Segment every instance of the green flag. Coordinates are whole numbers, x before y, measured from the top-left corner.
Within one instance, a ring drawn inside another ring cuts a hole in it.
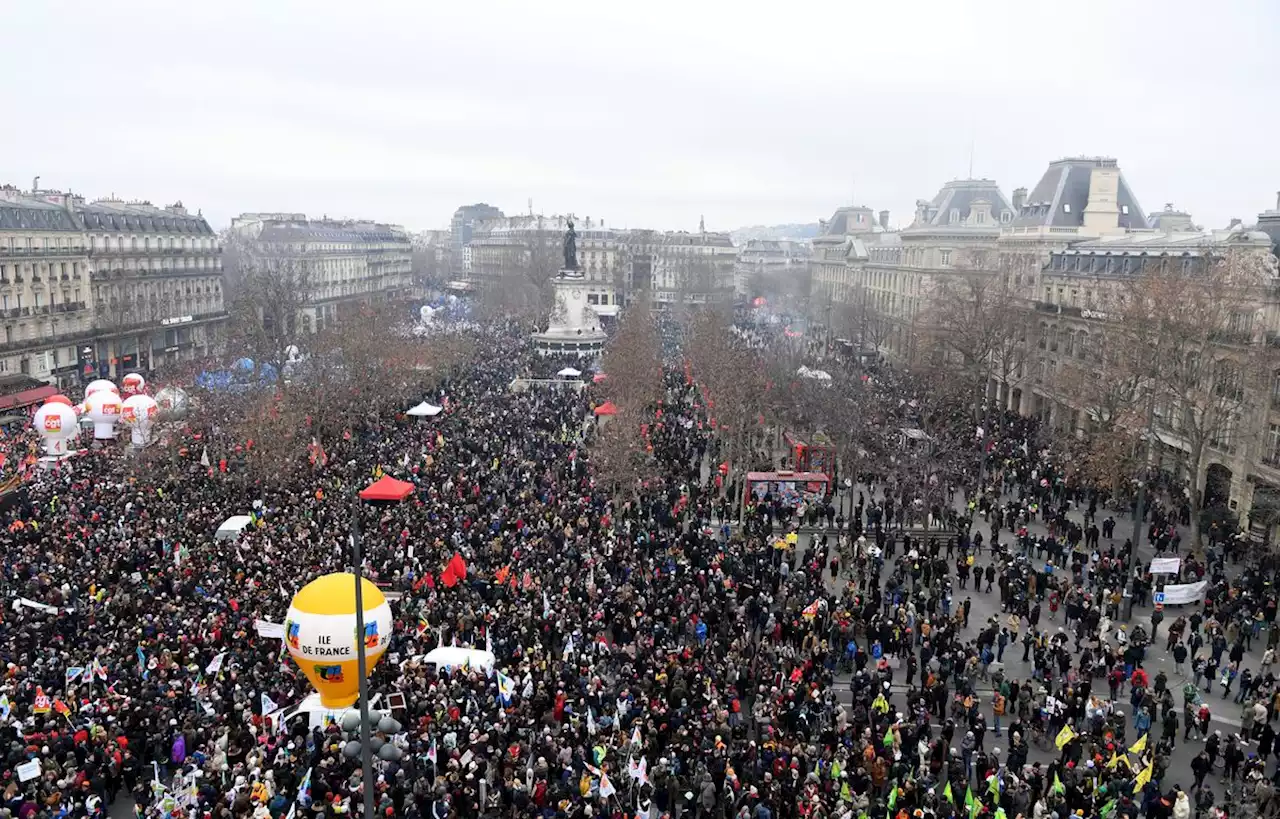
[[[943,798],[955,805],[954,797],[952,791],[952,787],[950,781],[948,781],[944,789],[943,794]]]
[[[891,784],[891,789],[888,798],[887,805],[890,811],[894,809],[896,805],[898,792],[898,788],[896,778]]]
[[[966,795],[964,800],[964,804],[967,808],[971,808],[975,802],[973,794],[971,785],[967,787]]]
[[[999,797],[1000,791],[1000,786],[998,774],[993,774],[989,781],[988,791],[992,796]]]
[[[883,743],[885,746],[889,746],[893,744],[895,739],[892,729],[891,725],[887,730],[885,736],[884,734]]]
[[[1055,794],[1065,794],[1065,787],[1056,771],[1052,782],[1051,792]]]
[[[1104,819],[1116,810],[1117,798],[1113,798],[1103,805],[1100,812],[1100,816]]]

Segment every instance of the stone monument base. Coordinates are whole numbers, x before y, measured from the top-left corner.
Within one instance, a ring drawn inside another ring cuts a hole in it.
[[[581,358],[593,358],[600,355],[608,338],[600,325],[599,318],[587,302],[585,291],[585,277],[579,270],[566,268],[552,281],[555,292],[555,310],[545,331],[533,334],[535,349],[540,355],[572,355]]]

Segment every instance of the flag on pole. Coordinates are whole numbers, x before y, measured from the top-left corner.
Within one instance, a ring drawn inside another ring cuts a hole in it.
[[[261,714],[266,715],[275,712],[278,708],[277,704],[269,697],[267,693],[262,692],[260,696],[261,702]]]
[[[294,805],[301,805],[304,809],[310,807],[312,800],[312,790],[311,781],[312,769],[309,767],[299,787],[298,795]]]
[[[434,765],[437,763],[438,755],[437,746],[435,738],[432,739],[426,754],[426,759]]]
[[[1129,753],[1139,754],[1147,748],[1148,734],[1144,733],[1135,743],[1128,748]]]
[[[549,618],[552,612],[552,608],[545,588],[542,593],[543,603],[543,613],[544,619]]]
[[[1065,794],[1065,788],[1064,784],[1061,780],[1059,775],[1055,772],[1051,788],[1051,792],[1055,794]]]
[[[802,616],[810,620],[814,619],[818,616],[820,608],[820,601],[816,600],[808,606],[806,606],[802,611]]]
[[[587,721],[586,726],[589,735],[594,736],[598,730],[593,716],[592,708],[588,707]]]
[[[46,714],[50,712],[51,708],[51,701],[48,695],[45,694],[42,687],[37,686],[35,698],[34,698],[32,711],[36,714]]]
[[[633,746],[639,747],[643,746],[643,743],[639,725],[634,726],[630,741]]]
[[[574,648],[572,634],[567,639],[562,655],[562,662],[566,663],[570,661],[574,651]]]
[[[895,808],[897,801],[899,788],[896,778],[891,784],[890,791],[887,802],[888,809],[891,811]]]
[[[225,660],[226,652],[221,652],[214,657],[207,666],[205,670],[205,674],[213,675],[219,673]]]
[[[0,719],[8,719],[12,711],[12,707],[6,693],[6,695],[0,695]]]
[[[602,772],[600,777],[599,794],[602,798],[608,798],[616,793],[616,789],[608,778],[607,773]]]
[[[499,697],[504,707],[509,707],[515,692],[515,681],[499,670],[497,671],[498,689]]]
[[[92,664],[92,673],[100,680],[104,682],[107,680],[107,671],[104,664],[100,660],[95,658]]]
[[[1136,779],[1133,793],[1136,795],[1142,791],[1145,786],[1152,780],[1154,772],[1154,761],[1146,766],[1138,775]]]
[[[943,797],[954,806],[955,802],[950,781],[948,781],[943,792]]]
[[[887,729],[882,741],[884,746],[889,746],[893,745],[896,739],[892,725]]]
[[[81,677],[85,672],[85,667],[73,666],[67,668],[65,672],[66,680],[66,686],[70,686],[73,682]]]
[[[1068,725],[1064,725],[1056,737],[1055,742],[1056,747],[1060,750],[1071,741],[1079,735]]]

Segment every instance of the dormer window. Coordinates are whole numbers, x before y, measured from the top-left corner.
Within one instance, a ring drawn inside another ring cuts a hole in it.
[[[1006,210],[1001,212],[1001,221],[1003,224],[1007,224],[1011,222],[1012,218],[1012,213]]]
[[[1121,213],[1126,216],[1129,215],[1129,205],[1121,205]]]
[[[1071,213],[1071,207],[1069,203],[1064,203],[1063,205],[1063,209],[1064,213]]]
[[[959,209],[951,208],[949,215],[949,222],[952,224],[958,223],[960,220],[960,213]]]

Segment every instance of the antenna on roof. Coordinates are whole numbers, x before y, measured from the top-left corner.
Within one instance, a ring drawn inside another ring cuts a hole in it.
[[[34,193],[39,190],[39,184],[40,176],[37,175],[33,178],[32,191]]]
[[[971,141],[969,157],[968,179],[973,179],[973,170],[975,141],[972,136],[971,136]]]

